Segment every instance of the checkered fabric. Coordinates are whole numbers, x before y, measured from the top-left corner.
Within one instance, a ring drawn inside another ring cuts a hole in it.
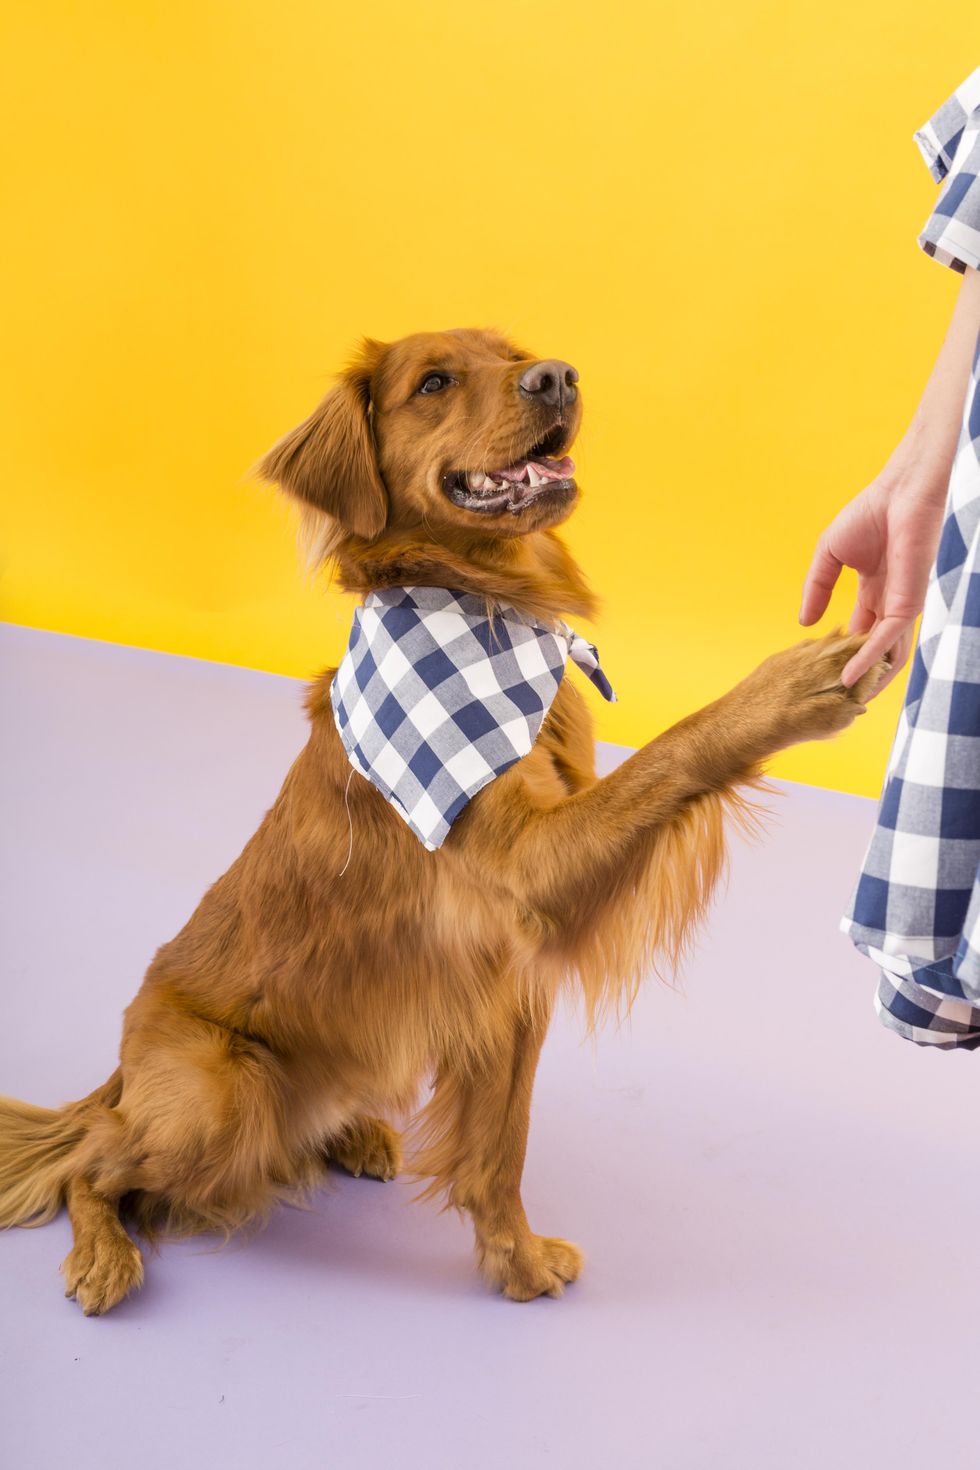
[[[934,209],[918,239],[922,248],[941,263],[961,272],[967,267],[980,268],[980,71],[979,67],[915,136],[933,178],[944,186]]]
[[[945,1048],[980,1045],[980,388],[980,343],[978,339],[936,562],[931,576],[902,715],[891,754],[875,829],[843,928],[882,971],[875,1005],[883,1023],[914,1042]],[[926,252],[953,269],[980,268],[980,73],[978,69],[916,136],[935,179],[945,182],[937,207],[919,240]]]
[[[495,606],[492,613],[482,597],[436,587],[395,587],[370,593],[355,614],[348,650],[331,684],[331,699],[338,732],[353,768],[374,784],[429,851],[441,846],[456,818],[475,794],[531,750],[571,657],[608,701],[616,698],[600,666],[596,648],[563,623],[550,628],[510,607]]]

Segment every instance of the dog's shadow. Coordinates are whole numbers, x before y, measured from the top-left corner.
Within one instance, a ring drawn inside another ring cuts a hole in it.
[[[209,1234],[149,1244],[137,1237],[147,1262],[144,1288],[113,1311],[112,1317],[131,1318],[151,1310],[174,1291],[200,1291],[202,1269],[213,1283],[227,1265],[228,1290],[238,1291],[248,1277],[267,1290],[272,1279],[287,1291],[300,1280],[304,1288],[329,1291],[332,1284],[357,1282],[364,1291],[445,1303],[467,1303],[478,1297],[501,1300],[481,1281],[475,1266],[472,1225],[469,1219],[434,1202],[416,1200],[422,1184],[409,1176],[385,1183],[366,1177],[355,1178],[332,1165],[321,1184],[302,1204],[277,1206],[264,1224],[248,1227],[228,1239]],[[588,1273],[602,1282],[601,1294],[608,1304],[659,1298],[665,1288],[663,1257],[649,1254],[649,1223],[629,1215],[617,1219],[618,1249],[610,1253],[599,1241],[604,1237],[603,1218],[623,1185],[617,1170],[600,1155],[590,1158],[588,1190],[581,1187],[581,1170],[559,1165],[561,1136],[544,1127],[540,1142],[544,1156],[532,1171],[527,1203],[532,1220],[543,1233],[568,1233],[585,1245]],[[617,1264],[625,1252],[631,1263],[628,1283],[621,1280]],[[684,1257],[683,1242],[662,1243],[670,1258]]]
[[[483,1289],[474,1273],[472,1233],[466,1221],[429,1203],[414,1203],[419,1186],[403,1179],[385,1183],[332,1170],[323,1184],[301,1205],[280,1204],[262,1226],[248,1228],[227,1240],[209,1234],[183,1240],[163,1240],[151,1246],[140,1240],[146,1259],[146,1281],[140,1296],[129,1299],[120,1309],[128,1314],[154,1295],[153,1282],[164,1262],[169,1276],[177,1265],[175,1257],[207,1258],[209,1270],[219,1271],[224,1260],[233,1259],[238,1276],[246,1264],[266,1280],[270,1272],[288,1276],[300,1273],[329,1284],[332,1280],[358,1278],[366,1285],[458,1298]]]

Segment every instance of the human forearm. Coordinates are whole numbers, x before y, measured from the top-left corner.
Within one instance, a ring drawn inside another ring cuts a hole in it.
[[[968,268],[965,274],[947,334],[909,426],[890,457],[879,478],[892,490],[944,500],[959,434],[964,400],[980,331],[980,272]]]

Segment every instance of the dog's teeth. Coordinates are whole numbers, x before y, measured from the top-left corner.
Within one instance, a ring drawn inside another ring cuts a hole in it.
[[[526,467],[526,471],[528,483],[531,488],[535,487],[543,481],[545,477],[541,476],[535,469],[533,465],[529,463]]]
[[[492,479],[489,475],[484,474],[482,478],[482,489],[485,491],[489,491],[497,489],[496,481]]]

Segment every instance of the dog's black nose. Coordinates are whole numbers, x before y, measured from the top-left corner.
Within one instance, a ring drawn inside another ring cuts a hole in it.
[[[535,363],[526,369],[519,381],[519,389],[524,395],[534,398],[550,407],[561,408],[564,404],[573,402],[577,395],[578,371],[568,363],[560,360],[548,360]]]

